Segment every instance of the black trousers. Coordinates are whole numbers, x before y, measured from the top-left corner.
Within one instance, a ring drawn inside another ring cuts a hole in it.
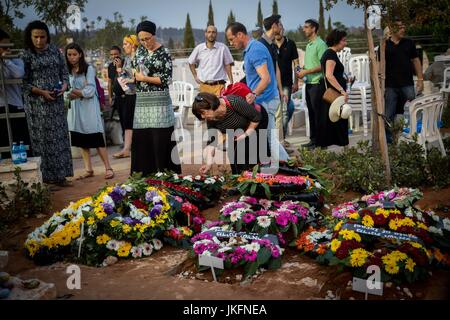
[[[322,98],[324,93],[324,85],[322,80],[319,84],[306,84],[306,102],[308,110],[309,115],[310,131],[310,138],[311,142],[316,143],[317,139],[318,120],[320,116],[319,113],[321,109],[322,102]]]

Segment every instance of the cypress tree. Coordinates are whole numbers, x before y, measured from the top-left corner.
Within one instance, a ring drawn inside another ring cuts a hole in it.
[[[195,41],[193,32],[190,19],[189,13],[188,12],[185,26],[184,37],[184,48],[186,49],[195,47]]]
[[[263,28],[263,16],[261,6],[261,1],[259,1],[258,4],[257,21],[257,22],[256,26],[260,28]]]
[[[214,22],[214,16],[211,0],[210,0],[209,5],[208,17],[208,21],[207,26],[212,25],[214,26],[215,25]]]
[[[274,0],[273,2],[272,9],[272,13],[273,15],[277,15],[279,14],[278,9],[278,5],[277,0]]]

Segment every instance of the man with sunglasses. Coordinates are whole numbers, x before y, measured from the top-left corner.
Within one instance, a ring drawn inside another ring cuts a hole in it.
[[[404,106],[407,101],[411,101],[415,99],[416,95],[423,91],[423,81],[424,77],[421,62],[414,41],[405,37],[406,31],[405,26],[398,18],[391,27],[391,34],[390,38],[386,40],[386,69],[385,114],[392,123],[395,119],[395,114],[403,114],[404,110]],[[387,142],[393,143],[392,135],[389,129],[386,127]],[[417,80],[416,91],[414,85],[414,71],[417,76]]]
[[[233,83],[232,68],[234,62],[230,51],[228,47],[222,43],[216,41],[217,35],[217,29],[214,25],[209,25],[206,30],[205,33],[206,42],[199,44],[193,51],[188,60],[190,68],[196,82],[200,85],[199,90],[201,92],[206,92],[214,94],[218,97],[224,88],[228,76],[231,83]],[[198,69],[196,71],[196,65],[198,65]]]

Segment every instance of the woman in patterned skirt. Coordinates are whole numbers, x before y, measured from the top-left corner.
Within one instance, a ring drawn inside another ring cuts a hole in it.
[[[25,74],[23,80],[23,91],[25,108],[34,155],[41,158],[41,169],[44,182],[64,186],[71,185],[65,178],[73,175],[73,171],[68,126],[64,105],[63,94],[67,89],[69,77],[64,58],[58,48],[50,43],[50,34],[47,25],[40,21],[33,21],[25,28],[25,40],[26,48],[23,58],[25,69]]]
[[[172,77],[172,63],[169,51],[155,39],[156,25],[149,21],[143,21],[137,27],[137,34],[141,45],[138,49],[132,63],[136,85],[137,94],[133,127],[131,162],[131,172],[140,172],[145,176],[159,171],[170,170],[181,173],[178,151],[176,143],[172,138],[174,130],[175,118],[168,87]]]

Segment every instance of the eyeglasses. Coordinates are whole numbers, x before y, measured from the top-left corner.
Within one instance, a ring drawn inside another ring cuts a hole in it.
[[[140,38],[139,41],[142,42],[147,42],[153,37],[148,37],[144,38]]]

